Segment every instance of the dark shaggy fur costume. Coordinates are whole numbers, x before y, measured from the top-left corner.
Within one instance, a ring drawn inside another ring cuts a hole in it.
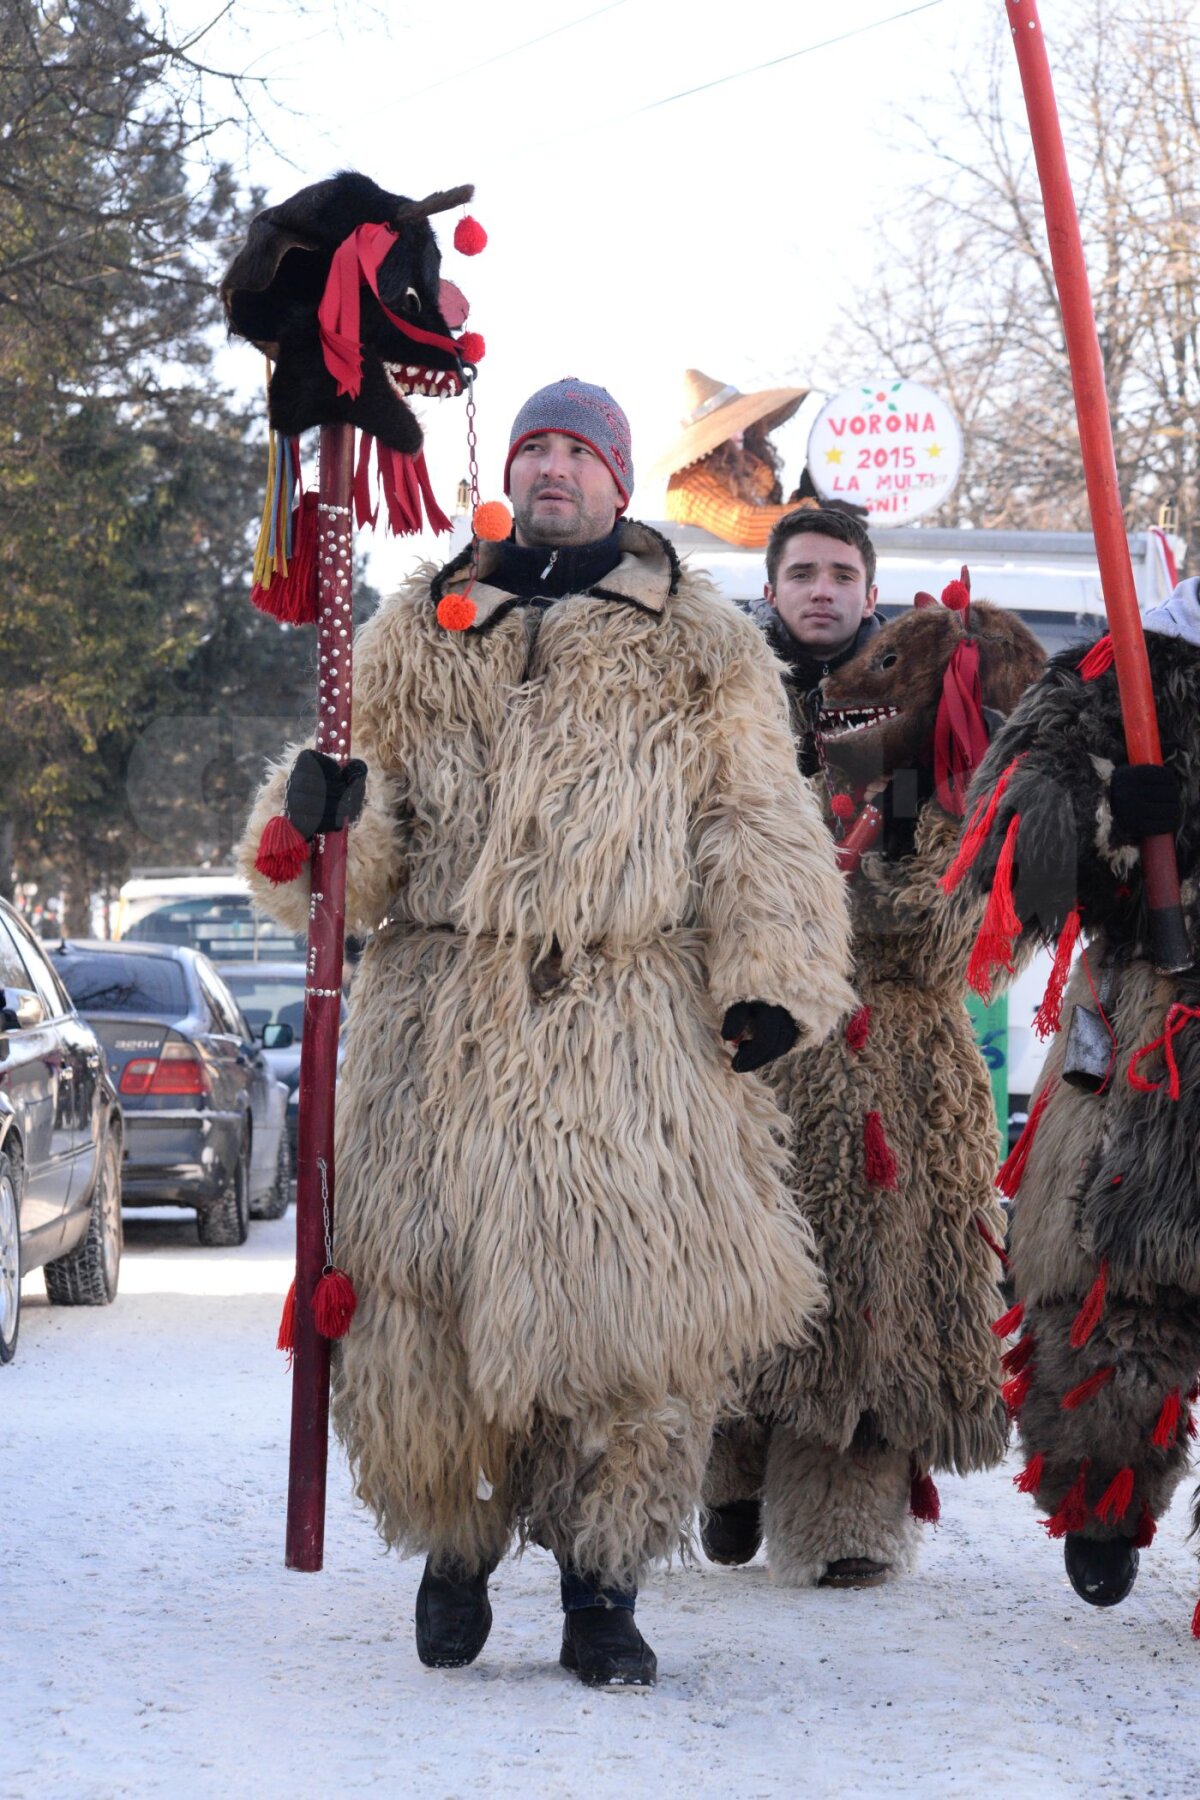
[[[1025,1322],[1016,1360],[1029,1359],[1014,1397],[1029,1465],[1021,1483],[1048,1515],[1051,1535],[1078,1530],[1100,1538],[1122,1534],[1146,1544],[1187,1463],[1188,1399],[1200,1368],[1200,1186],[1196,1174],[1200,1124],[1200,1021],[1192,1021],[1174,1038],[1180,1097],[1170,1098],[1162,1049],[1138,1063],[1140,1077],[1162,1085],[1140,1092],[1129,1080],[1130,1058],[1162,1034],[1169,1005],[1200,1006],[1200,971],[1163,977],[1153,970],[1138,846],[1115,841],[1108,778],[1126,752],[1114,669],[1087,681],[1077,672],[1083,646],[1058,656],[997,737],[974,785],[972,799],[988,797],[1003,772],[1019,755],[981,854],[968,875],[971,911],[990,886],[1010,820],[1018,814],[1014,894],[1026,941],[1056,934],[1077,898],[1088,944],[1067,988],[1061,1021],[1033,1103],[1045,1102],[1016,1196],[1012,1271]],[[1200,945],[1200,648],[1148,631],[1146,639],[1165,759],[1182,785],[1184,821],[1176,841],[1191,945]],[[1062,1079],[1073,1008],[1094,1008],[1100,993],[1112,1036],[1111,1073],[1103,1092],[1084,1092]],[[1080,1399],[1076,1390],[1094,1376],[1097,1385]]]
[[[792,1126],[797,1206],[814,1230],[832,1301],[805,1345],[783,1345],[758,1368],[746,1396],[750,1420],[723,1427],[709,1470],[706,1496],[710,1505],[762,1491],[769,1563],[776,1579],[800,1586],[817,1580],[831,1561],[862,1556],[901,1569],[911,1564],[919,1533],[909,1514],[910,1480],[938,1467],[964,1472],[997,1463],[1007,1440],[995,1319],[1003,1309],[997,1253],[1005,1227],[994,1191],[998,1136],[989,1082],[964,1005],[963,967],[978,919],[948,904],[938,884],[952,857],[959,824],[936,801],[929,749],[946,667],[963,634],[960,618],[938,605],[892,622],[822,684],[823,704],[883,715],[865,729],[831,731],[824,739],[831,780],[848,787],[890,775],[887,836],[849,884],[855,944],[854,982],[866,1009],[855,1028],[782,1061],[774,1083]],[[1019,621],[985,605],[975,605],[971,625],[980,645],[983,704],[1005,710],[1042,665],[1039,649]]]

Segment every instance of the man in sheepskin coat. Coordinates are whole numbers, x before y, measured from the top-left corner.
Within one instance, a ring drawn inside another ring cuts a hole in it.
[[[334,1416],[363,1498],[388,1543],[428,1557],[417,1601],[417,1653],[435,1667],[473,1661],[491,1626],[487,1579],[516,1533],[553,1551],[562,1569],[563,1664],[590,1684],[652,1685],[656,1664],[632,1617],[638,1577],[687,1535],[713,1424],[733,1364],[781,1339],[802,1339],[822,1297],[809,1228],[787,1202],[779,1113],[756,1069],[798,1041],[818,1042],[852,1009],[846,904],[828,833],[795,768],[779,677],[757,629],[647,527],[621,519],[633,482],[627,421],[605,390],[571,379],[537,392],[517,414],[505,473],[517,524],[508,543],[475,545],[439,573],[426,566],[357,635],[353,749],[369,766],[366,807],[348,837],[348,928],[372,933],[357,974],[339,1095],[337,1257],[353,1277],[360,1305],[335,1363]],[[308,914],[304,879],[273,892],[253,871],[254,845],[282,799],[293,750],[269,776],[248,827],[242,860],[259,902],[295,928]]]
[[[1139,844],[1145,834],[1174,832],[1185,916],[1193,953],[1200,947],[1200,601],[1193,577],[1143,620],[1163,753],[1164,767],[1128,765],[1111,639],[1060,653],[994,741],[972,791],[981,813],[965,840],[963,894],[991,896],[980,947],[991,962],[1040,939],[1059,946],[1040,1024],[1054,1035],[1023,1136],[1006,1170],[1014,1202],[1012,1272],[1018,1303],[1004,1323],[1012,1330],[1010,1394],[1028,1461],[1016,1485],[1035,1499],[1049,1536],[1063,1541],[1068,1576],[1081,1598],[1100,1607],[1121,1602],[1186,1466],[1200,1355],[1200,971],[1161,975],[1155,970]]]
[[[713,1560],[736,1565],[752,1557],[765,1530],[771,1575],[784,1585],[871,1586],[912,1568],[922,1521],[938,1516],[932,1469],[966,1472],[999,1462],[1008,1440],[994,1322],[1002,1311],[1000,1247],[1005,1224],[994,1191],[998,1135],[989,1081],[964,1004],[964,962],[975,926],[938,889],[954,851],[967,779],[939,768],[934,749],[948,686],[973,724],[976,759],[987,745],[983,708],[1007,712],[1042,662],[1036,642],[1016,618],[979,603],[955,610],[924,595],[910,612],[865,637],[861,607],[874,578],[869,541],[856,520],[797,514],[794,539],[772,561],[777,572],[805,568],[826,630],[812,649],[835,657],[840,643],[830,616],[856,636],[821,682],[820,741],[839,818],[862,791],[883,783],[884,836],[849,881],[860,1011],[830,1042],[780,1058],[770,1074],[793,1129],[798,1210],[813,1224],[831,1303],[804,1344],[784,1343],[753,1370],[745,1391],[746,1416],[721,1426],[706,1479],[705,1546]],[[797,738],[803,738],[811,718],[801,682],[791,688]],[[794,631],[805,619],[784,592]],[[844,564],[857,579],[835,576]]]

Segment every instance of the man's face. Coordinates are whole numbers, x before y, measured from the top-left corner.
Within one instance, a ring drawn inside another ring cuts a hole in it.
[[[786,627],[801,644],[818,654],[825,652],[834,653],[852,640],[863,618],[875,610],[878,587],[867,585],[866,568],[859,548],[820,533],[800,531],[787,538],[773,587],[769,582],[764,589],[765,599],[775,608]]]
[[[509,487],[519,545],[568,546],[592,543],[607,536],[614,528],[621,493],[606,465],[589,446],[565,434],[550,432],[533,434],[520,445],[510,466]]]

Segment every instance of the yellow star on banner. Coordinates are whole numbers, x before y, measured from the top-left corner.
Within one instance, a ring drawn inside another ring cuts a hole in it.
[[[932,460],[938,458],[942,453],[942,447],[935,443],[928,445],[927,454]]]
[[[827,450],[825,454],[825,459],[827,463],[834,464],[840,464],[843,457],[843,452],[842,448],[834,446]]]

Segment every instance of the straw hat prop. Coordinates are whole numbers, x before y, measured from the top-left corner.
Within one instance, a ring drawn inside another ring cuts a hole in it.
[[[663,479],[676,474],[708,456],[721,445],[759,423],[768,434],[791,418],[807,395],[807,389],[775,388],[745,395],[731,385],[718,382],[697,369],[688,369],[684,375],[685,403],[682,434],[650,470],[652,478]]]

